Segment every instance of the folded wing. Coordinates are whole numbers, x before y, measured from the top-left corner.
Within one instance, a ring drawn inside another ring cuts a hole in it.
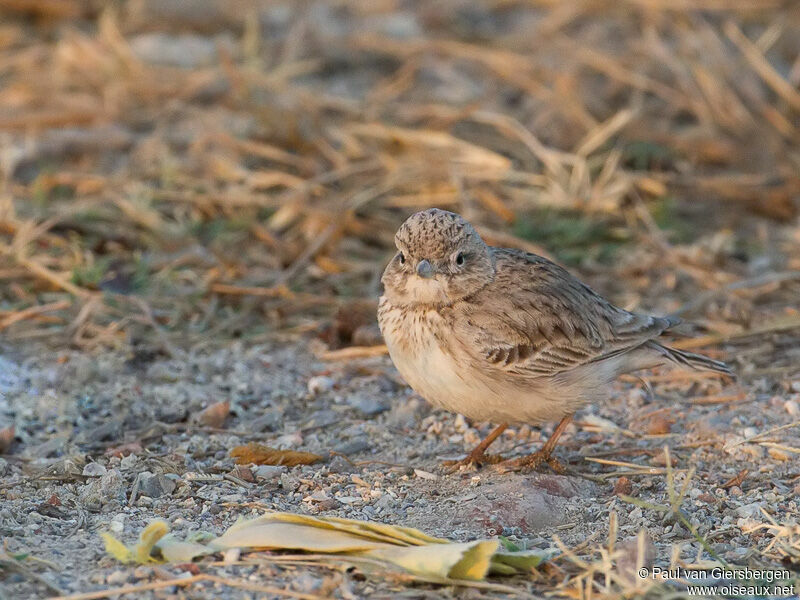
[[[556,264],[533,254],[509,250],[495,250],[497,273],[495,281],[480,293],[484,297],[470,303],[473,308],[464,314],[457,333],[461,337],[468,336],[467,344],[476,361],[509,373],[530,377],[547,377],[630,351],[641,346],[678,322],[671,318],[660,318],[637,314],[615,307]]]

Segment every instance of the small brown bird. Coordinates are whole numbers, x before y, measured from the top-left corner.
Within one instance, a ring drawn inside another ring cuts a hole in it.
[[[394,236],[398,251],[383,273],[384,293],[379,302],[378,321],[393,362],[410,386],[430,403],[477,420],[493,421],[501,424],[461,462],[478,464],[498,461],[484,452],[511,422],[533,424],[562,419],[547,443],[535,454],[508,462],[510,467],[537,467],[544,461],[559,469],[551,454],[557,440],[576,410],[607,397],[609,384],[621,374],[670,362],[687,367],[733,375],[725,364],[700,355],[669,348],[656,341],[663,332],[678,323],[677,319],[632,313],[611,304],[558,265],[532,253],[488,246],[465,219],[451,212],[431,208],[410,216]]]

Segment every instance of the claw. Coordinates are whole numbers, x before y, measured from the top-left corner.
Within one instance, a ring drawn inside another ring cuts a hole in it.
[[[498,464],[504,461],[503,456],[497,455],[487,454],[483,452],[477,452],[473,451],[463,459],[459,460],[451,460],[442,462],[443,466],[448,467],[448,472],[452,473],[464,469],[477,469],[483,466]]]

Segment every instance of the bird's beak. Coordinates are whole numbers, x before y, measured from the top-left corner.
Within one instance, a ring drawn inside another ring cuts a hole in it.
[[[425,279],[431,278],[434,274],[434,270],[432,266],[428,260],[424,259],[418,263],[416,271],[419,276]]]

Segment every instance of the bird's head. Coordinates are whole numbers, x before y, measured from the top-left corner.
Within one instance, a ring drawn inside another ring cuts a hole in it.
[[[494,261],[491,250],[481,238],[470,223],[457,214],[439,209],[428,209],[414,214],[403,223],[395,235],[395,242],[398,252],[386,267],[382,279],[386,297],[395,305],[423,305],[440,306],[449,305],[475,293],[493,280],[495,272]]]

